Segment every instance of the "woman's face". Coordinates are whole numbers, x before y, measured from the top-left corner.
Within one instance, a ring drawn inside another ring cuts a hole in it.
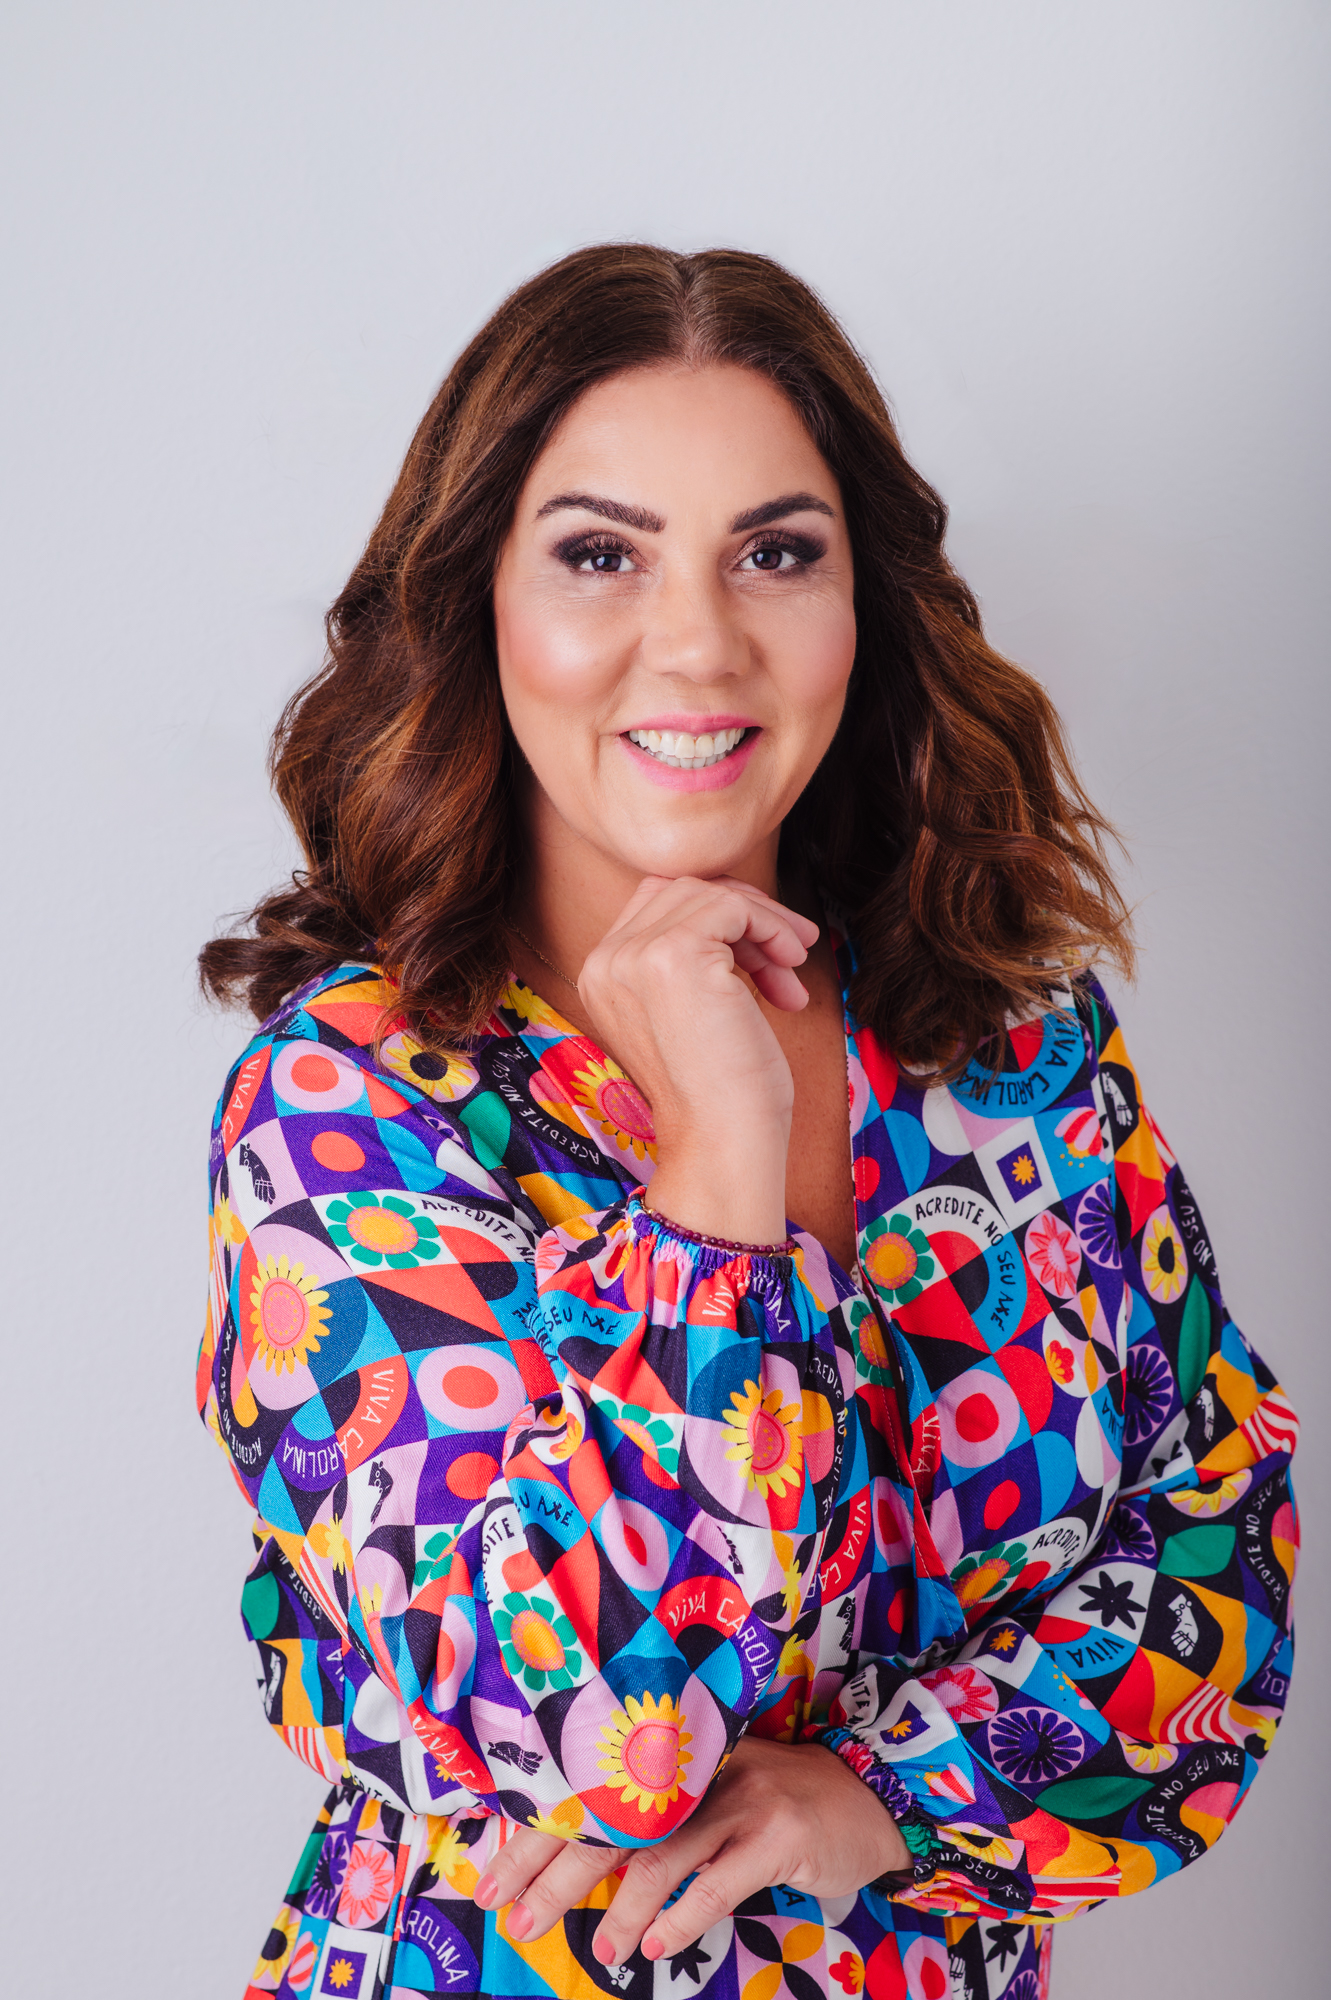
[[[530,806],[537,850],[586,846],[628,875],[770,874],[778,827],[820,762],[838,726],[855,651],[852,560],[838,485],[787,398],[764,377],[733,365],[694,369],[672,365],[623,372],[588,391],[566,416],[536,463],[520,497],[496,577],[494,607],[500,681],[512,729],[536,779]]]

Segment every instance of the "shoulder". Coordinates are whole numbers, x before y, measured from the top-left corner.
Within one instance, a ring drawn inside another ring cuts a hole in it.
[[[242,1143],[254,1147],[263,1136],[283,1152],[295,1147],[302,1164],[335,1176],[361,1169],[368,1142],[378,1151],[386,1146],[425,1187],[442,1178],[434,1158],[442,1135],[466,1143],[466,1130],[447,1111],[475,1089],[478,1071],[468,1058],[429,1051],[393,1017],[394,989],[378,966],[346,962],[293,994],[257,1031],[228,1074],[214,1114],[211,1156],[214,1169]]]
[[[346,964],[291,996],[254,1036],[226,1079],[213,1124],[209,1173],[214,1211],[223,1206],[235,1241],[260,1234],[267,1254],[309,1262],[317,1243],[324,1264],[342,1255],[352,1276],[384,1266],[400,1274],[437,1255],[440,1230],[469,1233],[447,1253],[456,1262],[528,1260],[543,1224],[502,1160],[484,1153],[466,1119],[477,1098],[477,1066],[463,1057],[435,1056],[392,1019],[393,988],[374,965]],[[477,1253],[476,1231],[489,1247]]]

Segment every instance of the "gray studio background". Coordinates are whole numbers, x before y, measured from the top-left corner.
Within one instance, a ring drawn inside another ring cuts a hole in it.
[[[45,2000],[238,2000],[323,1790],[266,1732],[237,1618],[248,1520],[221,1456],[193,1417],[192,1374],[204,1303],[205,1158],[210,1107],[246,1025],[205,1011],[192,988],[198,944],[292,865],[292,848],[264,787],[264,743],[283,698],[319,661],[322,613],[360,549],[417,419],[458,347],[514,282],[577,243],[622,234],[774,252],[819,287],[876,365],[915,458],[953,505],[952,547],[1001,645],[1044,679],[1069,720],[1088,784],[1130,841],[1144,959],[1122,1011],[1151,1098],[1208,1215],[1231,1305],[1304,1412],[1302,1656],[1289,1723],[1239,1820],[1212,1858],[1160,1888],[1063,1929],[1055,1957],[1055,2000],[1322,1995],[1327,1681],[1327,814],[1327,7],[1282,0],[769,5],[296,0],[187,6],[53,3],[12,8],[4,31],[4,598],[5,1196],[5,1800],[0,1985]]]

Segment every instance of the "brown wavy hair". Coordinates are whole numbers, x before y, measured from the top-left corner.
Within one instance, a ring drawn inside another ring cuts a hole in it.
[[[1044,1006],[1065,968],[1106,956],[1131,973],[1129,916],[1105,860],[1110,829],[1080,786],[1057,714],[1040,684],[987,645],[975,599],[944,554],[946,507],[906,459],[886,404],[864,362],[813,290],[769,258],[723,248],[686,255],[642,244],[608,244],[577,251],[529,280],[503,303],[458,359],[426,414],[363,555],[327,617],[327,662],[282,711],[271,748],[271,780],[301,840],[306,866],[250,913],[249,934],[215,937],[200,954],[201,981],[216,998],[243,997],[262,1020],[295,988],[346,959],[374,959],[393,970],[395,1010],[426,1043],[465,1046],[498,1001],[509,969],[505,916],[516,908],[525,862],[517,783],[519,758],[500,696],[492,617],[492,582],[520,492],[537,457],[570,407],[590,386],[622,370],[667,362],[739,364],[763,374],[789,396],[840,485],[854,557],[857,652],[842,723],[827,755],[782,828],[782,867],[805,866],[847,921],[860,955],[851,1004],[900,1059],[951,1077],[979,1050],[1002,1051],[1007,1020]]]

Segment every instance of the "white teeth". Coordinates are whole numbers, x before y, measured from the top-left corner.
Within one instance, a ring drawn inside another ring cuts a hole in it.
[[[632,730],[628,732],[631,741],[671,768],[704,769],[718,762],[737,746],[747,732],[744,728],[733,728],[695,736],[687,732]]]

